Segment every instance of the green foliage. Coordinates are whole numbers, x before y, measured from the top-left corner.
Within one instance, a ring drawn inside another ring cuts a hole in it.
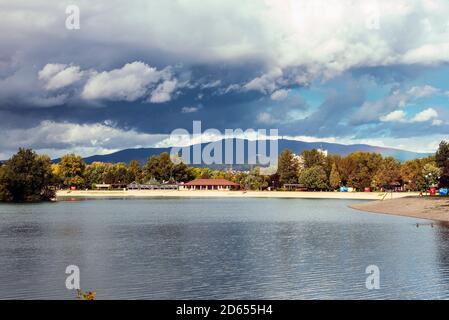
[[[336,189],[340,186],[341,182],[341,178],[336,165],[337,164],[333,163],[329,179],[329,184],[331,188],[335,190]]]
[[[261,168],[257,167],[256,168],[252,170],[249,174],[245,175],[243,179],[241,179],[240,183],[245,189],[250,190],[261,190],[264,188],[268,187],[268,182],[264,176],[260,175],[260,169]]]
[[[154,179],[160,182],[169,181],[172,176],[173,163],[170,158],[170,156],[167,152],[163,152],[158,156],[153,156],[149,159],[144,167],[143,174],[144,180],[148,181],[149,180]]]
[[[376,187],[381,187],[385,185],[390,185],[398,183],[400,184],[402,183],[401,174],[401,165],[399,161],[392,157],[386,157],[381,161],[378,169],[374,177],[374,181],[373,185],[378,186]]]
[[[132,160],[129,165],[129,167],[130,175],[133,177],[133,181],[140,183],[142,182],[143,174],[142,169],[139,164],[138,161],[134,160]]]
[[[429,163],[435,165],[435,157],[425,157],[427,158],[416,159],[407,161],[401,165],[401,171],[400,169],[401,178],[408,190],[421,191],[425,189],[426,184],[422,174],[424,166]]]
[[[279,180],[281,185],[293,183],[298,183],[298,164],[294,157],[292,150],[286,149],[279,155],[278,165],[278,169],[277,171],[279,175]]]
[[[326,172],[323,167],[316,165],[316,166],[302,170],[299,179],[300,184],[309,189],[316,190],[323,190],[328,189],[327,178]]]
[[[110,165],[107,169],[105,173],[104,180],[105,183],[110,184],[128,184],[134,181],[135,177],[133,173],[129,170],[128,166],[124,163],[117,163]]]
[[[423,168],[420,180],[420,185],[421,183],[422,190],[426,190],[430,187],[435,186],[438,184],[442,170],[438,167],[431,163],[427,163]]]
[[[91,186],[95,184],[99,184],[106,183],[105,180],[105,176],[107,171],[110,164],[99,162],[94,162],[91,164],[86,166],[84,174],[86,185]]]
[[[304,150],[301,154],[304,164],[304,168],[311,168],[316,166],[320,166],[324,167],[326,163],[326,158],[324,154],[316,149],[311,149],[313,150]]]
[[[73,186],[80,187],[84,186],[85,182],[84,177],[84,172],[86,165],[82,158],[74,154],[69,154],[62,157],[59,166],[59,173],[64,185],[67,187]]]
[[[380,154],[363,152],[356,152],[349,155],[347,163],[348,175],[348,185],[355,188],[359,190],[364,190],[365,187],[369,187],[376,184],[373,180],[382,163],[382,157]]]
[[[208,168],[193,168],[192,171],[193,174],[195,179],[207,179],[212,178],[213,174],[212,170]]]
[[[6,176],[5,178],[6,172],[6,166],[2,164],[1,166],[0,164],[0,201],[10,201],[11,197],[11,195],[5,183],[6,181]]]
[[[172,176],[175,181],[178,182],[188,182],[194,179],[195,177],[192,171],[192,169],[182,162],[180,162],[180,163],[173,166]]]
[[[94,162],[86,167],[84,174],[85,184],[89,186],[96,184],[100,184],[104,183],[109,184],[128,184],[134,181],[138,180],[136,176],[139,172],[140,167],[128,166],[124,163],[116,163],[114,164],[98,162]]]
[[[367,187],[378,188],[388,184],[405,184],[409,190],[425,190],[430,186],[439,184],[444,186],[449,184],[449,143],[442,141],[435,156],[408,161],[402,164],[392,157],[383,158],[379,153],[356,152],[344,157],[333,155],[326,157],[317,150],[304,151],[299,159],[291,150],[286,149],[279,156],[277,173],[269,177],[260,175],[260,167],[249,172],[216,170],[208,168],[192,168],[183,163],[174,165],[167,152],[150,158],[142,169],[137,161],[133,160],[129,165],[122,163],[115,164],[95,162],[87,166],[80,156],[72,154],[65,155],[58,164],[52,164],[47,156],[36,155],[32,150],[21,149],[5,164],[0,166],[0,201],[35,201],[51,199],[54,195],[52,186],[81,187],[104,183],[111,184],[128,184],[134,181],[142,183],[148,182],[159,183],[166,181],[188,182],[196,178],[222,178],[239,183],[246,189],[260,190],[272,185],[279,187],[291,183],[300,183],[311,190],[334,190],[343,184],[361,190]]]
[[[439,168],[440,168],[441,172],[440,182],[441,186],[445,187],[449,187],[449,143],[446,141],[441,141],[441,142],[435,156],[436,163]]]
[[[36,201],[49,200],[54,197],[54,192],[50,187],[53,181],[51,162],[49,157],[44,155],[38,155],[30,149],[19,149],[18,153],[12,156],[0,169],[0,200],[4,201],[21,202],[32,202]]]
[[[355,159],[352,157],[348,156],[343,158],[341,157],[335,157],[334,162],[335,163],[340,174],[341,180],[343,185],[347,186],[349,181],[350,181],[352,174],[356,171],[357,167],[357,163]]]

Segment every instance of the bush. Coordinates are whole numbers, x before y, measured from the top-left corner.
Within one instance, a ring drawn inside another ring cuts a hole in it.
[[[327,176],[325,170],[320,166],[314,166],[303,170],[300,175],[299,180],[300,184],[309,189],[316,190],[321,190],[328,189]]]
[[[53,179],[50,158],[47,156],[40,156],[30,149],[19,149],[18,153],[12,156],[0,170],[0,200],[14,202],[32,202],[52,199],[56,195],[51,186]]]

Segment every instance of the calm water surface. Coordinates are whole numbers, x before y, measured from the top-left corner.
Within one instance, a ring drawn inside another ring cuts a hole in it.
[[[348,208],[349,200],[263,199],[159,199],[62,201],[55,203],[12,205],[0,204],[0,299],[74,299],[74,294],[65,288],[65,267],[72,264],[79,266],[81,273],[81,286],[83,290],[96,290],[98,299],[333,299],[338,298],[361,299],[366,298],[449,299],[449,228],[419,219],[362,213]],[[373,263],[380,268],[380,290],[367,290],[365,268]]]

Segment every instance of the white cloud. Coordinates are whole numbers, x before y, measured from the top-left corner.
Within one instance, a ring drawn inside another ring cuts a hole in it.
[[[385,97],[376,101],[365,101],[362,105],[353,115],[351,121],[352,124],[360,124],[364,123],[375,122],[379,120],[379,118],[385,119],[387,113],[392,113],[391,117],[399,117],[400,113],[396,112],[398,108],[406,108],[409,103],[414,103],[419,99],[433,96],[437,94],[441,94],[442,90],[428,85],[422,86],[414,86],[407,90],[395,90]]]
[[[256,121],[259,123],[264,124],[271,124],[275,122],[277,122],[273,118],[270,113],[264,112],[258,113]]]
[[[78,4],[82,7],[81,37],[76,38],[79,50],[74,50],[77,46],[61,47],[66,43],[67,31],[62,26],[59,18],[65,7],[64,1],[56,5],[50,0],[35,0],[32,5],[26,0],[16,0],[14,7],[1,2],[2,19],[0,23],[0,30],[9,30],[0,34],[0,42],[6,51],[5,56],[22,48],[33,54],[43,47],[55,48],[69,54],[91,55],[90,46],[94,43],[102,43],[101,55],[89,57],[98,62],[112,54],[117,54],[130,49],[134,52],[148,52],[147,58],[157,52],[170,64],[181,62],[188,64],[255,61],[264,63],[266,70],[297,68],[298,75],[310,80],[309,75],[331,77],[353,68],[405,64],[435,64],[449,61],[449,42],[447,20],[449,13],[449,3],[445,0],[394,0],[369,0],[363,1],[343,0],[336,1],[322,0],[250,0],[243,3],[239,0],[223,1],[219,3],[194,0],[186,2],[150,0],[132,0],[125,3],[118,0],[97,0],[94,6],[86,0],[79,0]],[[14,33],[21,37],[10,37]]]
[[[277,86],[276,82],[282,77],[282,70],[278,68],[274,68],[269,72],[259,77],[253,79],[244,85],[243,88],[248,91],[254,90],[255,91],[259,91],[263,93],[271,93],[276,90]]]
[[[400,122],[417,123],[429,121],[433,119],[432,125],[436,125],[437,126],[443,123],[441,120],[437,120],[438,114],[436,110],[432,108],[428,108],[416,114],[410,119],[406,119],[407,114],[402,110],[396,110],[386,115],[380,117],[379,120],[383,122]]]
[[[287,98],[289,93],[289,90],[284,89],[280,89],[275,91],[271,94],[271,99],[276,101],[283,100]]]
[[[60,106],[66,103],[68,98],[68,94],[61,94],[59,95],[47,97],[34,96],[28,99],[28,102],[34,106],[39,107],[44,107],[42,108],[49,107]]]
[[[170,101],[172,94],[177,87],[181,87],[183,84],[178,85],[177,79],[173,79],[170,66],[160,71],[140,61],[135,61],[126,64],[121,68],[108,71],[98,72],[94,70],[85,71],[81,71],[79,66],[48,63],[38,74],[39,80],[43,81],[45,90],[56,90],[69,86],[82,79],[83,75],[88,75],[88,78],[81,93],[81,97],[87,100],[95,100],[100,99],[116,101],[132,101],[149,96],[148,101],[155,103],[160,103]],[[29,101],[36,101],[36,105],[44,103],[46,98],[39,97]],[[50,99],[55,100],[57,96]],[[40,99],[44,102],[39,103]],[[68,94],[63,96],[67,98]],[[61,94],[58,98],[62,98]]]
[[[132,0],[125,2],[117,0],[97,0],[94,5],[87,0],[77,0],[82,10],[81,29],[74,33],[65,29],[61,21],[66,3],[47,0],[15,0],[14,5],[0,0],[0,30],[8,30],[0,33],[1,52],[0,97],[2,103],[21,107],[12,97],[20,97],[20,102],[32,102],[39,106],[61,105],[70,97],[57,91],[53,98],[46,90],[57,90],[88,81],[81,93],[84,98],[133,101],[141,99],[159,102],[173,99],[173,77],[156,74],[164,73],[139,61],[111,71],[120,61],[134,61],[136,56],[154,66],[176,65],[208,67],[213,66],[221,70],[231,66],[248,70],[260,70],[260,76],[248,82],[243,90],[240,84],[221,83],[226,92],[248,90],[256,90],[270,95],[294,82],[309,84],[317,80],[325,80],[352,69],[362,68],[398,66],[403,70],[403,65],[417,67],[449,62],[449,31],[448,27],[449,5],[448,0],[368,0],[364,1],[342,0],[249,0],[244,2],[233,0],[217,2],[196,0],[184,1]],[[412,102],[414,97],[426,97],[432,94],[431,85],[394,94],[383,101],[368,102],[354,112],[354,123],[378,122],[381,115],[385,117]],[[44,67],[40,81],[35,77],[39,67],[54,61],[65,63]],[[75,68],[82,67],[101,66],[101,72],[95,74]],[[229,75],[226,80],[238,83],[242,81],[239,73]],[[415,119],[420,121],[430,115],[423,114]],[[435,125],[441,122],[430,114]],[[269,118],[262,115],[261,120]]]
[[[199,111],[200,108],[198,107],[183,107],[181,111],[183,113],[193,113]]]
[[[105,123],[83,124],[79,124],[64,122],[42,121],[39,125],[25,129],[0,129],[0,133],[3,138],[0,142],[1,159],[7,158],[16,151],[18,145],[24,147],[31,148],[43,153],[47,153],[54,158],[70,152],[76,152],[83,156],[89,156],[95,154],[105,154],[128,148],[151,147],[160,140],[165,139],[168,135],[154,134],[148,134],[132,130],[125,130],[113,127]]]
[[[432,96],[438,93],[439,91],[440,90],[429,85],[426,85],[422,86],[415,86],[411,88],[407,93],[415,97],[420,98]]]
[[[222,80],[216,80],[214,81],[202,84],[201,87],[201,89],[205,89],[214,88],[220,86],[222,82],[220,81]]]
[[[41,52],[56,52],[62,61],[72,61],[81,66],[101,65],[108,66],[136,54],[145,61],[151,61],[152,65],[185,65],[255,66],[260,69],[262,75],[247,82],[243,89],[260,91],[269,94],[294,83],[309,84],[316,79],[327,79],[354,68],[411,64],[425,65],[449,62],[449,30],[447,20],[449,4],[446,0],[418,1],[398,0],[335,1],[323,0],[248,0],[243,4],[238,0],[232,0],[216,3],[193,0],[186,2],[147,0],[132,0],[125,3],[118,0],[99,0],[93,5],[86,0],[79,0],[83,16],[80,29],[71,46],[66,46],[68,31],[61,26],[59,17],[66,7],[63,2],[56,4],[49,0],[35,0],[32,4],[25,0],[16,0],[14,7],[0,2],[0,30],[9,30],[0,34],[3,57],[14,56],[14,63],[0,61],[0,65],[18,65],[33,61],[45,64],[49,56]],[[148,66],[126,66],[121,69],[102,72],[92,76],[82,93],[84,98],[133,101],[147,96],[154,89],[151,85],[150,74],[158,71]],[[47,69],[43,74],[51,73],[57,77],[44,83],[47,90],[57,90],[80,80],[81,72],[77,67],[54,64],[54,70]],[[156,102],[169,100],[172,96],[160,86],[161,93],[149,98]],[[215,81],[204,84],[204,88],[226,84]],[[415,94],[422,96],[430,93],[416,89]],[[232,92],[243,88],[236,85],[229,88]],[[92,50],[92,43],[104,44]],[[21,37],[10,37],[12,33]]]
[[[65,64],[61,64],[49,63],[50,64],[46,64],[43,69],[39,71],[38,76],[39,79],[42,80],[48,81],[49,80],[54,76],[66,68],[66,66]]]
[[[404,121],[405,119],[406,114],[404,111],[400,110],[396,110],[386,115],[380,117],[380,121],[385,122],[397,122]]]
[[[166,70],[159,71],[155,68],[149,66],[143,62],[135,61],[136,62],[129,63],[118,69],[96,73],[90,77],[86,84],[82,93],[82,97],[85,99],[98,99],[115,100],[134,101],[145,96],[149,88],[168,75]]]
[[[171,80],[167,80],[160,84],[152,91],[151,96],[149,100],[152,103],[162,103],[170,101],[172,97],[171,96],[172,94],[175,90],[177,86],[177,81],[178,80],[175,79]]]
[[[63,88],[73,84],[81,79],[84,73],[81,71],[79,66],[68,66],[64,64],[47,64],[38,74],[38,79],[45,82],[44,88],[47,90],[55,90]]]
[[[417,114],[410,120],[412,123],[415,122],[425,122],[438,117],[438,114],[436,110],[432,108],[429,108]]]

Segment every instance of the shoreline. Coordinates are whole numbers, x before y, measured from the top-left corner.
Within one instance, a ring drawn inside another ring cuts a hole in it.
[[[449,222],[449,197],[425,197],[411,196],[398,199],[392,199],[381,201],[376,201],[350,205],[348,206],[353,209],[370,213],[403,216],[429,220],[440,222]]]
[[[384,195],[384,193],[378,192],[313,192],[287,191],[232,191],[200,190],[118,190],[111,191],[97,190],[78,190],[74,191],[64,190],[57,191],[56,198],[81,198],[85,197],[92,198],[142,198],[165,197],[170,198],[187,197],[191,198],[200,197],[223,197],[246,198],[291,198],[314,199],[339,199],[362,200],[380,200]],[[393,193],[393,199],[397,199],[410,196],[417,195],[417,193]],[[391,198],[390,194],[386,197]]]

